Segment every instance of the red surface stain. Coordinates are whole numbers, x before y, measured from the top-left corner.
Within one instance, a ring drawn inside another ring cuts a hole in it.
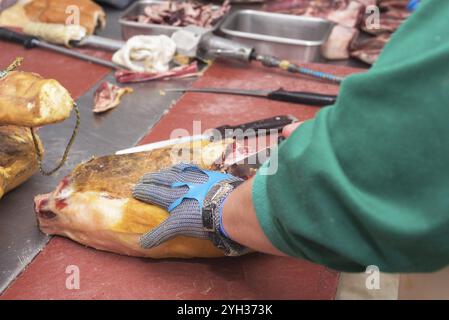
[[[254,254],[237,258],[178,260],[156,260],[132,258],[90,249],[56,236],[28,267],[2,295],[0,299],[334,299],[338,280],[338,274],[323,267],[290,258]],[[202,120],[203,130],[225,124],[235,124],[282,114],[291,114],[302,120],[311,118],[319,108],[252,98],[210,94],[187,93],[140,143],[146,143],[169,138],[172,129],[183,128],[192,131],[192,120]],[[276,89],[280,87],[290,90],[312,91],[329,94],[338,94],[338,86],[315,81],[255,65],[247,66],[216,63],[195,83],[195,87],[207,86],[249,89]],[[5,65],[16,56],[23,55],[26,59],[23,70],[39,72],[44,76],[56,78],[77,97],[95,84],[106,73],[107,69],[37,49],[25,51],[16,46],[2,43],[1,48],[0,65]],[[80,290],[66,289],[66,267],[76,265],[80,271]],[[321,65],[314,65],[317,69],[343,75],[358,72],[354,69]]]
[[[61,210],[65,208],[66,206],[67,208],[67,203],[63,200],[58,199],[58,200],[55,201],[55,203],[56,209]]]

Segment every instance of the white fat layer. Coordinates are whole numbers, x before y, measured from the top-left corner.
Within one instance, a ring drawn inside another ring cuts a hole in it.
[[[78,225],[81,229],[88,230],[98,230],[107,229],[111,226],[115,225],[122,220],[124,212],[124,207],[128,200],[126,199],[111,199],[94,192],[86,192],[84,193],[74,193],[70,198],[69,206],[62,211],[69,210],[65,216],[68,220],[69,224]]]
[[[57,199],[66,199],[70,197],[73,194],[74,190],[74,189],[70,187],[66,187],[59,191],[59,192],[57,196]]]
[[[59,119],[66,118],[70,115],[71,107],[71,98],[67,96],[67,91],[60,85],[54,82],[50,82],[43,85],[41,91],[41,95],[40,97],[43,104],[41,104],[40,113],[41,118],[46,119],[54,118]]]

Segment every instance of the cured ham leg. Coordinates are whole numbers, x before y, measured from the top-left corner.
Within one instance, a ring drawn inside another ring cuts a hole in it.
[[[142,249],[139,245],[140,236],[156,227],[168,217],[168,212],[158,207],[141,202],[132,198],[132,189],[144,174],[162,169],[185,160],[185,154],[203,169],[217,169],[216,159],[222,159],[232,146],[232,142],[195,142],[192,146],[160,149],[149,152],[101,157],[80,165],[60,183],[53,193],[38,196],[35,200],[35,210],[41,231],[47,234],[64,236],[80,243],[98,249],[133,256],[157,258],[178,257],[186,258],[197,257],[220,257],[224,254],[207,240],[184,237],[178,237],[151,249]],[[179,156],[180,150],[184,151],[183,160]]]
[[[33,140],[31,136],[30,129],[16,126],[0,126],[0,199],[7,192],[15,188],[24,182],[34,174],[38,168],[38,163],[36,158]],[[41,149],[42,151],[42,145],[40,145]]]
[[[97,4],[90,0],[34,0],[24,5],[24,8],[27,16],[31,21],[58,24],[78,24],[73,14],[74,7],[79,9],[79,24],[87,29],[88,34],[93,34],[97,27],[103,28],[106,24],[106,15],[103,9]]]
[[[69,117],[74,103],[68,91],[57,81],[53,79],[44,79],[39,75],[34,73],[17,71],[9,72],[4,78],[0,78],[0,125],[14,125],[28,127],[34,127],[46,125],[63,121]]]

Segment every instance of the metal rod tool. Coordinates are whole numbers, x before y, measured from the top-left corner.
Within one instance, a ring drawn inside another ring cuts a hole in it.
[[[237,60],[246,62],[257,61],[261,63],[264,66],[272,68],[275,67],[293,73],[297,73],[318,79],[333,82],[338,84],[342,82],[344,78],[327,73],[318,71],[303,67],[285,60],[272,56],[264,55],[257,53],[254,48],[231,40],[213,35],[211,33],[207,33],[202,36],[199,45],[198,55],[208,57],[216,57]]]
[[[117,65],[113,62],[85,54],[69,49],[48,43],[43,41],[36,37],[30,36],[23,34],[4,28],[0,28],[0,39],[16,43],[23,45],[27,49],[38,47],[43,48],[57,52],[79,59],[91,62],[100,65],[114,69],[123,69],[123,67]]]

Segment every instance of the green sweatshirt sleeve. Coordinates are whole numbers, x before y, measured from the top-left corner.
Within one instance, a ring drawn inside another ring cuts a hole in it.
[[[277,248],[287,254],[306,259],[341,271],[364,271],[367,266],[375,265],[385,272],[429,272],[449,265],[449,17],[449,0],[423,1],[421,6],[394,35],[377,62],[368,72],[351,76],[343,82],[337,103],[319,111],[314,119],[306,122],[279,147],[277,172],[273,175],[256,174],[253,190],[253,199],[258,219],[266,235]]]

